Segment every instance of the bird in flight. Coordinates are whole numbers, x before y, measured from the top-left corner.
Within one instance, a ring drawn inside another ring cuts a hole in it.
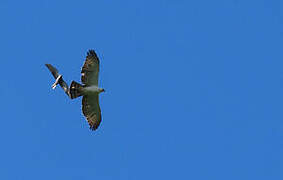
[[[99,104],[99,94],[106,91],[104,89],[99,87],[98,84],[99,70],[99,66],[100,62],[98,57],[94,50],[89,50],[87,53],[86,59],[82,68],[81,73],[81,80],[82,84],[74,81],[73,80],[69,88],[68,84],[64,81],[62,76],[55,67],[50,64],[45,64],[46,66],[52,74],[55,79],[55,83],[51,85],[53,90],[59,84],[69,98],[74,99],[78,97],[82,96],[82,111],[89,125],[91,130],[96,130],[100,124],[101,120],[101,110]]]

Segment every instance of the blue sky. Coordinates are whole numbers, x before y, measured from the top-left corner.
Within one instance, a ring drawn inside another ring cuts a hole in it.
[[[185,1],[151,0],[135,1],[126,0],[116,1],[65,1],[45,0],[16,1],[0,0],[1,93],[0,160],[0,179],[51,179],[86,180],[95,179],[106,180],[113,179],[130,180],[159,179],[230,180],[271,179],[275,180],[283,178],[283,60],[282,42],[283,2],[278,0],[215,0]],[[44,64],[50,63],[57,67],[69,84],[73,80],[80,81],[80,70],[88,49],[95,49],[101,60],[100,85],[107,90],[100,97],[103,120],[97,132],[91,132],[81,112],[81,99],[69,100],[60,87],[53,91],[50,87],[54,80]]]

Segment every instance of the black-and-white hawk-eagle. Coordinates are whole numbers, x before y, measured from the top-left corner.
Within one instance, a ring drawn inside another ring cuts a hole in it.
[[[55,82],[52,86],[53,89],[55,89],[56,85],[59,84],[67,95],[72,99],[76,98],[83,95],[82,102],[82,111],[84,115],[87,120],[91,130],[96,130],[100,124],[101,120],[101,110],[99,104],[99,94],[105,90],[99,87],[98,84],[99,70],[99,66],[100,62],[98,57],[94,50],[89,50],[87,53],[86,59],[82,68],[81,73],[81,80],[82,84],[72,81],[69,89],[68,84],[63,80],[62,75],[58,73],[58,71],[55,67],[50,64],[45,64],[54,77],[55,78]]]

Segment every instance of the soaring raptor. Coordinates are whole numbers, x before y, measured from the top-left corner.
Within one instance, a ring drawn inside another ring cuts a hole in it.
[[[81,71],[81,80],[82,84],[72,81],[70,89],[67,84],[63,79],[61,74],[59,74],[57,69],[50,64],[45,64],[54,77],[55,78],[55,82],[52,86],[53,89],[55,89],[56,85],[59,84],[67,95],[72,99],[76,98],[83,95],[82,102],[82,111],[88,122],[91,130],[96,130],[100,124],[101,120],[101,110],[99,104],[99,94],[105,90],[98,86],[99,66],[100,61],[96,54],[94,50],[90,50],[87,52],[87,56]]]

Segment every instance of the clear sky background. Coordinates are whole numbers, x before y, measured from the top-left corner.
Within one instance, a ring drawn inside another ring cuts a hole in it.
[[[283,2],[279,0],[175,0],[145,0],[141,1],[123,0],[103,0],[71,1],[41,0],[20,1],[0,0],[0,59],[1,71],[0,110],[1,114],[0,139],[0,179],[57,180],[125,180],[166,179],[220,180],[283,179],[283,53],[282,49],[283,35]],[[80,81],[80,71],[88,49],[95,49],[101,61],[100,85],[107,90],[100,97],[103,120],[97,132],[90,131],[81,111],[81,99],[69,100],[61,88],[50,89],[54,80],[44,63],[50,63],[57,67],[69,85],[72,80]]]

